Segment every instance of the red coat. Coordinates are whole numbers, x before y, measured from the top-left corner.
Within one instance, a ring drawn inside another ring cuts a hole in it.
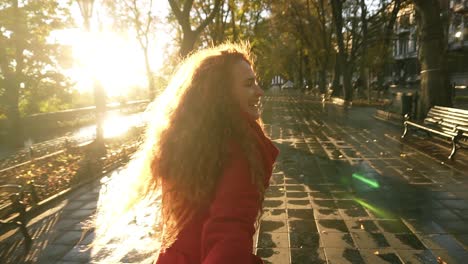
[[[232,143],[230,159],[225,166],[216,190],[215,195],[207,212],[201,213],[196,217],[182,230],[174,244],[164,253],[160,254],[156,264],[195,264],[200,263],[207,264],[222,263],[226,264],[233,263],[262,263],[261,259],[253,254],[253,236],[255,232],[254,224],[261,205],[258,189],[252,182],[247,159],[242,153],[240,146]],[[272,166],[278,154],[278,150],[264,134],[260,127],[252,121],[252,127],[256,133],[261,147],[261,151],[267,171],[267,176],[265,180],[265,187],[267,187],[272,171]]]

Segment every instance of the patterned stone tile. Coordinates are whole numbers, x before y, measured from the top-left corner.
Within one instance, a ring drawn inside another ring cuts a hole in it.
[[[314,220],[314,210],[312,209],[288,209],[287,211],[288,215],[288,219],[293,220],[293,219],[308,220]]]
[[[385,232],[394,233],[411,233],[410,229],[409,229],[403,221],[399,220],[379,220],[377,221],[374,222]]]
[[[379,248],[375,249],[360,249],[360,253],[362,257],[363,257],[366,263],[373,264],[403,264],[402,260],[401,260],[399,255],[394,251],[390,249],[384,249]]]
[[[313,250],[306,248],[292,248],[291,251],[291,264],[323,264],[327,263],[326,260],[324,251],[320,248]]]
[[[284,209],[286,208],[286,204],[284,200],[272,199],[265,199],[263,203],[264,208],[267,209]]]
[[[258,238],[257,247],[260,248],[285,248],[289,247],[288,234],[286,233],[260,233]]]
[[[391,247],[395,249],[416,250],[422,250],[426,249],[426,247],[415,234],[401,233],[395,234],[387,233],[383,233],[386,239],[390,244]]]
[[[390,245],[383,234],[381,233],[374,233],[360,232],[351,233],[351,234],[355,242],[357,247],[360,249],[383,248],[391,247],[390,246]]]
[[[315,192],[310,192],[309,195],[312,199],[317,200],[328,199],[332,199],[334,198],[331,192],[327,191],[313,191]]]
[[[287,208],[290,209],[308,209],[313,208],[309,199],[303,200],[305,199],[288,199],[287,202]]]
[[[339,209],[314,209],[314,218],[317,219],[342,219],[342,218],[338,210]]]
[[[286,220],[288,216],[287,217],[286,210],[284,209],[264,209],[264,212],[262,216],[262,220]]]
[[[320,247],[320,237],[319,233],[313,232],[291,232],[289,233],[290,237],[290,247],[293,248],[316,248]]]
[[[365,262],[359,251],[357,249],[349,248],[329,248],[325,247],[324,250],[329,264],[344,264],[348,263],[353,264],[364,264]]]
[[[318,219],[317,221],[317,225],[320,233],[321,232],[341,232],[345,233],[349,232],[348,228],[343,220],[335,219]]]
[[[360,232],[377,233],[381,232],[381,229],[376,225],[374,220],[371,220],[360,219],[356,220],[346,220],[344,221],[351,233],[352,232]]]
[[[289,232],[318,232],[316,224],[317,223],[313,220],[288,220]]]
[[[303,199],[301,198],[309,199],[308,193],[306,192],[287,192],[286,195],[287,198],[290,199]]]
[[[322,244],[325,248],[354,248],[355,244],[350,233],[333,233],[321,232],[320,235],[321,240]]]
[[[256,252],[257,256],[259,256],[263,260],[265,264],[288,263],[290,263],[290,250],[287,248],[258,248]]]
[[[275,221],[269,220],[262,220],[260,224],[260,233],[282,232],[288,232],[287,226],[285,220],[273,220]]]

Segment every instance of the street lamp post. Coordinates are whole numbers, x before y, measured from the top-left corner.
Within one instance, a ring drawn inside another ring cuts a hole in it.
[[[96,110],[96,135],[95,142],[97,149],[101,151],[105,151],[105,148],[103,136],[103,125],[104,117],[106,110],[106,95],[104,90],[102,86],[96,80],[93,76],[93,84],[94,98]],[[76,0],[79,6],[82,17],[83,17],[85,30],[89,33],[91,31],[90,22],[93,12],[94,0]]]

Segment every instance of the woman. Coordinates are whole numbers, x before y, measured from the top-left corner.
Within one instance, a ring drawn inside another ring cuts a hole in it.
[[[263,92],[257,84],[252,62],[245,46],[230,44],[225,44],[220,46],[203,50],[193,54],[186,59],[179,68],[168,87],[154,104],[154,108],[149,116],[150,127],[147,133],[144,150],[140,152],[145,161],[146,168],[138,180],[145,197],[157,197],[160,208],[159,225],[161,246],[156,263],[261,263],[261,259],[252,254],[256,220],[260,216],[264,192],[267,186],[278,151],[264,134],[258,122],[260,116],[259,105]],[[143,197],[132,196],[135,201]]]

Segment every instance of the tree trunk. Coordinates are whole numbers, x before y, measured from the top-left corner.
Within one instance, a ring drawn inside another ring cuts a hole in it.
[[[191,31],[184,31],[183,34],[183,38],[180,50],[180,53],[181,57],[185,57],[193,50],[195,42],[196,42],[197,34],[196,36],[195,32],[190,30]]]
[[[23,146],[23,129],[18,104],[19,106],[19,83],[15,79],[17,78],[13,78],[5,81],[6,87],[5,96],[7,104],[6,109],[7,125],[8,133],[7,137],[7,141],[10,146],[15,148]]]
[[[342,62],[342,65],[346,65],[343,67],[345,67],[342,72],[343,76],[343,91],[344,95],[343,97],[346,103],[350,103],[351,102],[353,98],[353,94],[351,80],[352,70],[347,64]]]
[[[326,69],[321,68],[319,71],[319,88],[320,94],[325,94],[327,89],[326,84],[327,73]]]
[[[149,61],[148,48],[146,48],[142,51],[144,52],[145,66],[147,79],[148,83],[149,99],[152,100],[155,98],[156,94],[154,80],[153,75]]]
[[[182,9],[181,9],[176,0],[168,0],[171,8],[178,22],[181,27],[183,32],[182,41],[179,53],[181,57],[186,57],[193,49],[196,41],[199,35],[213,19],[218,12],[221,4],[221,0],[216,0],[213,8],[207,16],[198,26],[195,30],[192,30],[192,26],[190,23],[190,12],[192,8],[194,0],[186,0],[181,3]]]
[[[340,66],[343,77],[343,94],[346,105],[352,100],[351,72],[348,66],[348,58],[347,53],[345,49],[343,33],[342,31],[343,27],[342,6],[342,0],[331,0],[330,2],[332,7],[334,24],[335,24],[335,31],[337,39],[338,49],[338,62]]]
[[[331,53],[330,42],[332,31],[327,31],[327,23],[325,5],[324,0],[320,0],[317,4],[317,8],[319,16],[319,21],[321,29],[321,40],[325,53],[320,60],[319,81],[319,90],[321,94],[326,94],[327,90],[327,77],[328,67],[330,63],[330,55]],[[308,3],[309,5],[309,0]]]
[[[238,34],[236,24],[236,13],[235,2],[234,4],[231,0],[229,3],[229,4],[231,12],[231,21],[232,35],[233,41],[237,41],[238,39]]]
[[[297,87],[301,92],[303,88],[304,73],[305,69],[305,60],[302,45],[301,46],[299,50],[299,55],[298,59],[299,65],[298,77],[298,81],[296,83]]]
[[[102,155],[106,154],[106,148],[104,140],[104,122],[106,114],[106,93],[103,86],[98,80],[94,79],[93,81],[94,89],[93,88],[96,110],[95,108],[96,118],[96,137],[94,143],[95,150],[97,154]]]
[[[414,2],[419,15],[419,59],[421,66],[421,93],[419,98],[417,118],[420,119],[424,118],[429,109],[435,105],[452,106],[451,95],[452,91],[449,86],[447,70],[446,49],[447,48],[444,36],[443,25],[440,14],[441,9],[438,0],[415,0]]]
[[[334,96],[341,96],[343,91],[342,92],[341,82],[340,84],[341,70],[341,66],[339,62],[338,61],[338,54],[335,54],[335,59],[334,74],[332,84],[333,93],[331,94]]]
[[[10,144],[14,147],[21,147],[23,144],[23,130],[19,108],[19,99],[20,85],[23,79],[24,59],[23,53],[24,49],[24,34],[25,26],[23,14],[20,11],[18,1],[16,0],[13,3],[14,20],[15,24],[12,36],[12,39],[15,45],[15,60],[16,64],[15,71],[8,74],[6,74],[6,89],[5,93],[8,105],[6,112],[7,120],[9,131],[8,130]]]
[[[357,87],[358,91],[357,92],[363,91],[367,91],[368,89],[368,82],[367,77],[368,77],[366,73],[368,72],[367,64],[368,50],[367,52],[368,40],[368,29],[367,12],[367,8],[364,0],[360,0],[361,17],[362,29],[362,47],[360,77],[361,82],[357,85],[360,85]],[[368,97],[368,101],[370,101],[370,97]]]

